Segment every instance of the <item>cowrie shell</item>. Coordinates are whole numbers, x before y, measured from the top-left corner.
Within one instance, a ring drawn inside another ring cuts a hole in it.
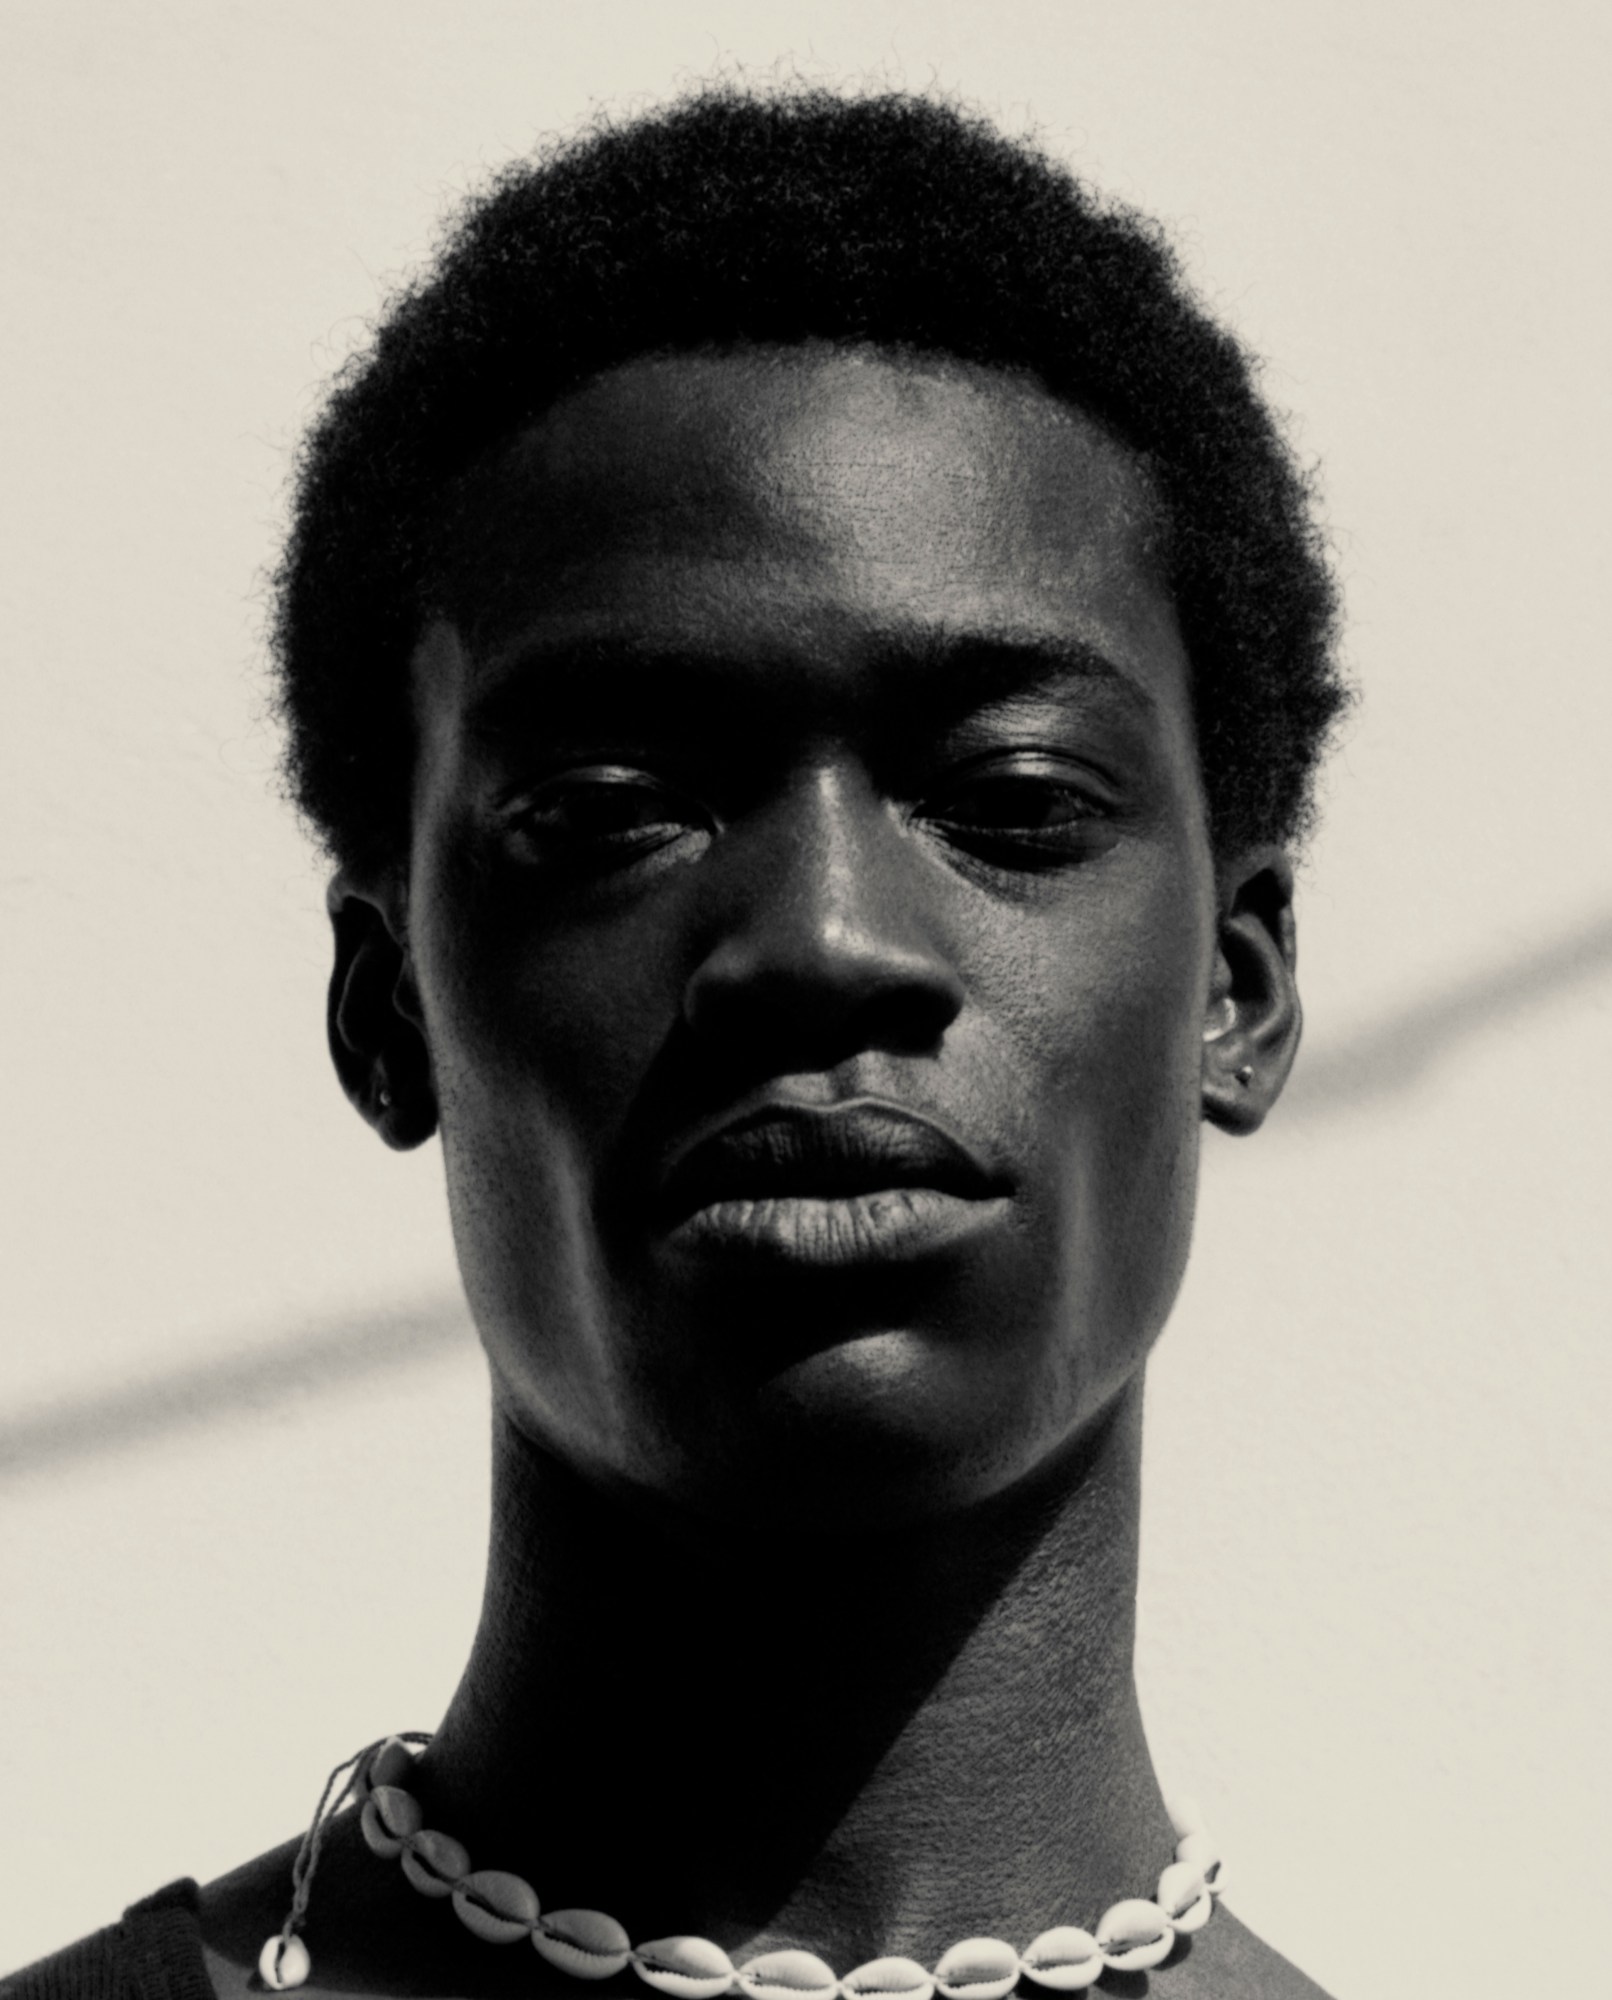
[[[408,1837],[403,1846],[402,1871],[413,1886],[428,1897],[444,1898],[450,1895],[455,1883],[470,1871],[470,1858],[466,1849],[449,1835],[429,1829],[422,1829]]]
[[[1166,1802],[1166,1810],[1178,1840],[1191,1833],[1204,1831],[1205,1823],[1201,1808],[1196,1798],[1189,1795],[1180,1795]]]
[[[936,1988],[945,2000],[1003,2000],[1016,1984],[1020,1974],[1019,1953],[1001,1940],[976,1936],[952,1945],[935,1966],[933,1975]]]
[[[1143,1898],[1130,1898],[1113,1905],[1100,1919],[1095,1935],[1107,1966],[1123,1971],[1143,1970],[1158,1964],[1169,1954],[1174,1942],[1174,1928],[1158,1904]]]
[[[1218,1897],[1222,1890],[1223,1862],[1218,1848],[1208,1835],[1201,1831],[1192,1831],[1181,1838],[1175,1849],[1176,1861],[1189,1862],[1197,1866],[1212,1894]]]
[[[361,1812],[361,1830],[366,1843],[381,1858],[394,1858],[401,1853],[404,1841],[420,1831],[423,1824],[423,1812],[412,1795],[393,1786],[381,1785],[374,1787]]]
[[[838,1992],[838,1980],[832,1969],[819,1957],[802,1949],[785,1948],[765,1954],[746,1963],[736,1974],[737,1987],[755,2000],[832,2000]]]
[[[623,1926],[603,1912],[585,1909],[568,1909],[547,1913],[532,1932],[532,1944],[547,1962],[572,1976],[585,1979],[602,1979],[616,1975],[628,1962],[631,1944]]]
[[[301,1986],[308,1979],[311,1968],[310,1956],[301,1938],[294,1935],[288,1939],[277,1933],[266,1940],[259,1957],[258,1970],[264,1985],[276,1991]]]
[[[1059,1926],[1042,1933],[1026,1948],[1021,1961],[1025,1975],[1039,1985],[1060,1992],[1080,1990],[1093,1985],[1105,1970],[1105,1962],[1096,1938],[1086,1930],[1073,1926]]]
[[[454,1910],[466,1927],[479,1937],[494,1943],[512,1942],[529,1933],[541,1912],[537,1893],[521,1878],[505,1871],[485,1870],[466,1874],[451,1889]]]
[[[647,1942],[636,1947],[631,1957],[637,1973],[650,1987],[683,2000],[713,2000],[731,1987],[735,1973],[731,1961],[723,1949],[705,1938],[677,1935]]]
[[[1177,1861],[1167,1866],[1160,1876],[1155,1899],[1177,1933],[1190,1934],[1202,1928],[1213,1911],[1213,1900],[1199,1868],[1192,1861]]]
[[[876,1995],[885,2000],[931,2000],[935,1987],[934,1977],[913,1959],[899,1956],[889,1956],[865,1963],[847,1974],[841,1982],[842,1994],[870,2000]]]
[[[387,1739],[377,1750],[364,1771],[368,1789],[379,1785],[398,1786],[412,1773],[416,1758],[410,1746],[394,1735]]]

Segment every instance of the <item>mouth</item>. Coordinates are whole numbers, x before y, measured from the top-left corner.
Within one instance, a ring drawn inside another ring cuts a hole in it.
[[[733,1251],[794,1263],[840,1266],[860,1262],[902,1261],[935,1252],[998,1217],[1008,1192],[1007,1182],[958,1137],[932,1119],[895,1105],[863,1098],[821,1108],[771,1102],[697,1133],[673,1151],[658,1184],[657,1216],[674,1244],[686,1250]]]

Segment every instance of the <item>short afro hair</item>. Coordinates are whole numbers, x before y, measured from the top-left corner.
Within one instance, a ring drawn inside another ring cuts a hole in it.
[[[1211,838],[1220,855],[1297,837],[1309,823],[1313,769],[1347,694],[1334,659],[1336,599],[1307,483],[1255,389],[1250,359],[1198,306],[1156,225],[1095,198],[1045,154],[944,103],[902,93],[850,98],[815,89],[762,94],[722,86],[619,126],[607,123],[507,169],[461,213],[433,267],[392,302],[368,350],[344,368],[299,457],[291,531],[275,581],[271,631],[292,795],[340,865],[385,866],[407,851],[414,754],[406,666],[430,606],[435,529],[452,482],[587,377],[641,355],[818,340],[941,355],[1029,375],[1100,422],[1138,457],[1161,511],[1163,565],[1187,647]]]

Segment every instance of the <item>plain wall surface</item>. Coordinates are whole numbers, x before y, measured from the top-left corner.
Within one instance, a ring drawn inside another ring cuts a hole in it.
[[[0,1968],[65,1942],[177,1873],[211,1876],[302,1826],[327,1768],[364,1740],[436,1721],[470,1639],[485,1526],[485,1383],[458,1297],[435,1153],[387,1155],[342,1102],[323,1051],[323,875],[275,794],[260,629],[292,449],[319,391],[459,192],[596,105],[628,110],[734,66],[950,89],[1166,222],[1209,301],[1268,361],[1266,387],[1321,475],[1364,701],[1333,764],[1298,903],[1309,1033],[1289,1098],[1254,1141],[1209,1140],[1195,1261],[1152,1372],[1139,1665],[1162,1776],[1202,1796],[1230,1856],[1238,1911],[1339,1996],[1506,1993],[1568,1911],[1587,1924],[1608,1879],[1609,1379],[1612,864],[1605,810],[1612,713],[1604,606],[1610,413],[1608,14],[1588,5],[975,4],[212,4],[12,4],[0,22],[2,332],[0,1042],[5,1067],[0,1269]]]

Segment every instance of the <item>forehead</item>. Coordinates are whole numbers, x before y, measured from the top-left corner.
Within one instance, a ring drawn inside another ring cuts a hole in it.
[[[956,362],[812,348],[647,358],[608,372],[561,401],[477,469],[460,490],[444,552],[442,604],[456,643],[423,647],[419,672],[471,692],[535,644],[649,639],[676,649],[752,650],[756,662],[790,648],[848,666],[875,634],[971,633],[1079,647],[1145,683],[1185,675],[1172,607],[1151,555],[1152,497],[1131,457],[1088,418],[1029,381]]]

